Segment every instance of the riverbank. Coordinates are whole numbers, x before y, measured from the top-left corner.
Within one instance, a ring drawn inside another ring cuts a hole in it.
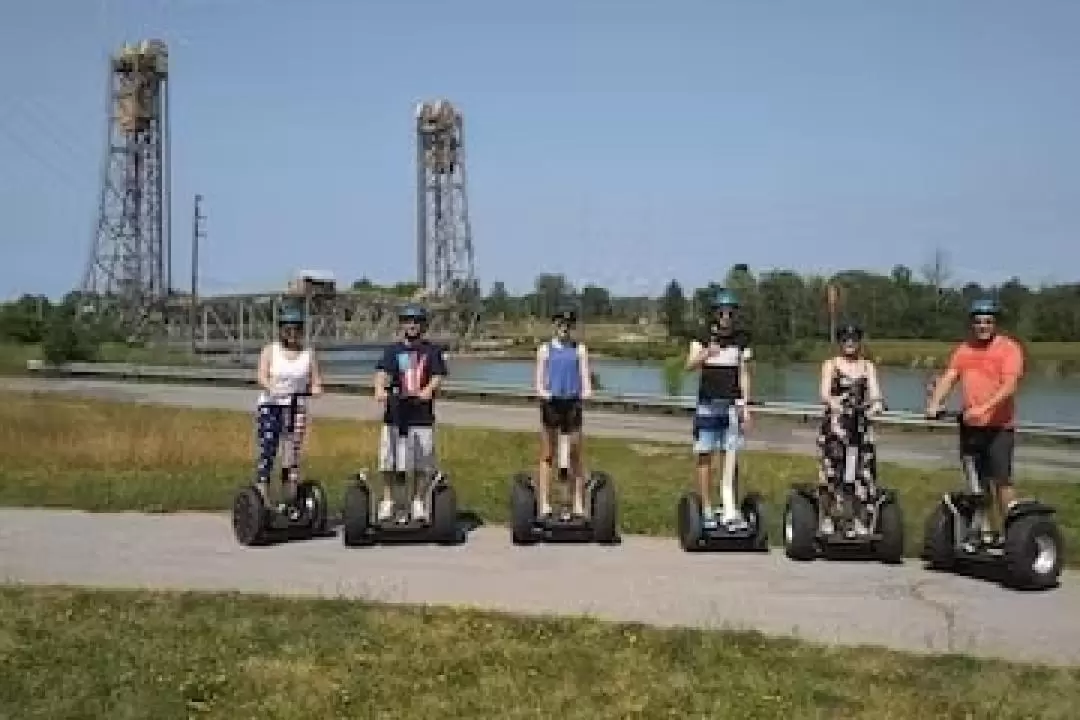
[[[101,717],[313,718],[318,717],[452,718],[551,718],[600,720],[635,717],[726,717],[798,720],[828,716],[862,720],[897,720],[918,717],[1070,718],[1080,700],[1080,671],[951,656],[929,657],[868,647],[847,649],[764,637],[758,633],[667,629],[578,618],[519,617],[484,611],[381,605],[349,599],[274,598],[265,596],[0,586],[0,666],[0,717],[66,718]]]

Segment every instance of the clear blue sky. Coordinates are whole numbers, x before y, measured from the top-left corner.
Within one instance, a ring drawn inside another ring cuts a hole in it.
[[[465,112],[470,197],[479,275],[523,290],[540,269],[629,291],[659,291],[671,276],[693,286],[721,277],[733,262],[810,271],[923,265],[939,245],[948,248],[957,280],[1000,281],[1015,273],[1030,282],[1076,280],[1080,246],[1080,3],[1074,0],[742,1],[702,0],[551,0],[531,4],[491,0],[32,0],[0,4],[0,232],[0,297],[29,292],[63,293],[81,280],[96,210],[104,136],[106,55],[125,41],[161,36],[171,47],[175,268],[180,282],[187,282],[192,194],[203,192],[209,217],[204,274],[209,291],[278,288],[297,267],[330,268],[341,279],[409,280],[414,269],[412,112],[416,100],[447,96]]]

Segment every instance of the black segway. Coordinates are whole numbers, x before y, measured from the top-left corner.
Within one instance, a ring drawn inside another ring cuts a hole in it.
[[[560,433],[558,441],[559,466],[555,484],[559,487],[558,501],[552,508],[552,515],[545,517],[540,516],[532,473],[522,472],[514,476],[511,486],[511,534],[514,545],[530,545],[542,540],[549,542],[594,542],[607,545],[617,543],[619,539],[617,525],[617,499],[614,481],[606,472],[590,471],[584,487],[586,516],[574,516],[572,512],[573,480],[569,468],[569,436]]]
[[[432,542],[443,545],[457,544],[461,540],[457,519],[458,510],[455,490],[444,473],[437,470],[429,481],[417,469],[418,445],[407,423],[409,415],[405,410],[406,404],[416,399],[400,395],[399,388],[393,387],[387,399],[393,424],[398,430],[394,458],[394,472],[412,475],[412,482],[395,483],[392,489],[395,508],[390,518],[381,521],[373,512],[372,494],[365,473],[356,473],[346,490],[343,512],[343,544],[348,547],[370,546],[382,541],[413,542]],[[424,495],[428,510],[428,518],[412,517],[411,503],[417,483],[427,481]],[[408,471],[401,469],[404,459],[409,457],[413,459]]]
[[[757,492],[748,492],[739,503],[740,470],[738,465],[739,441],[726,451],[721,476],[722,487],[728,490],[733,502],[739,502],[737,515],[722,508],[717,512],[718,519],[714,527],[706,527],[703,521],[703,499],[698,491],[688,491],[678,500],[677,519],[679,543],[682,549],[689,552],[702,551],[733,551],[768,552],[768,531],[766,524],[763,499]],[[739,427],[738,408],[732,406],[729,410],[729,427]],[[734,517],[735,521],[725,523],[724,517]]]
[[[969,449],[962,446],[960,452],[961,466],[966,482],[965,490],[945,493],[928,518],[926,524],[922,557],[932,569],[947,571],[961,570],[965,563],[980,563],[998,566],[1005,571],[1005,584],[1015,589],[1040,590],[1055,587],[1058,583],[1064,560],[1064,546],[1061,533],[1055,519],[1056,508],[1035,500],[1018,500],[1009,509],[1004,520],[1004,537],[989,532],[985,523],[986,513],[993,499],[981,477]],[[957,412],[942,412],[934,418],[942,420],[956,420],[962,430],[964,414]]]
[[[296,497],[290,503],[282,502],[272,505],[268,504],[255,483],[242,487],[233,500],[232,525],[237,541],[246,546],[255,546],[286,539],[305,539],[327,533],[328,519],[326,495],[324,488],[316,481],[308,479],[297,484]],[[289,470],[296,461],[293,455],[294,447],[295,421],[299,398],[310,397],[310,391],[290,395],[288,419],[281,438],[282,460],[280,470],[282,487],[288,479]]]
[[[843,475],[839,490],[830,501],[824,502],[818,484],[794,485],[789,493],[783,516],[784,547],[788,558],[805,561],[836,550],[871,553],[881,562],[895,564],[902,562],[904,546],[904,521],[896,491],[878,486],[875,463],[873,485],[867,487],[858,474],[864,459],[862,453],[865,437],[869,430],[869,404],[862,398],[844,399],[839,420],[849,441],[845,444]],[[828,518],[831,528],[823,530],[821,522]]]

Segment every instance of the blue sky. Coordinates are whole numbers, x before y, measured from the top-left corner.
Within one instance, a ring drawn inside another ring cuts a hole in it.
[[[29,292],[63,293],[81,280],[96,211],[105,122],[104,95],[107,53],[127,41],[160,36],[171,45],[175,275],[187,282],[192,194],[202,192],[209,217],[203,276],[210,291],[278,288],[297,267],[329,268],[343,281],[366,275],[380,281],[409,280],[414,268],[412,110],[417,100],[447,96],[465,113],[470,202],[479,276],[523,290],[538,271],[563,272],[576,283],[597,282],[624,291],[659,291],[671,276],[691,286],[719,278],[732,263],[826,272],[851,266],[885,270],[899,262],[919,268],[939,246],[948,249],[956,280],[1000,281],[1015,273],[1031,283],[1075,280],[1080,251],[1080,3],[1069,0],[921,0],[893,1],[552,0],[531,4],[489,0],[365,2],[354,0],[3,0],[0,7],[0,235],[6,258],[0,265],[0,297]]]

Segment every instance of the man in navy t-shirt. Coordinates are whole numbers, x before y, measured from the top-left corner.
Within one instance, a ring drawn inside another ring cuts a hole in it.
[[[380,442],[379,467],[383,477],[383,495],[378,514],[380,520],[389,519],[393,514],[395,505],[391,487],[404,485],[408,471],[430,475],[435,471],[435,452],[433,428],[435,422],[433,397],[447,371],[443,350],[423,338],[427,322],[426,310],[418,305],[408,305],[399,314],[404,339],[387,347],[377,364],[374,384],[376,400],[385,406]],[[411,516],[415,519],[427,518],[428,512],[424,498],[424,483],[415,482]]]

